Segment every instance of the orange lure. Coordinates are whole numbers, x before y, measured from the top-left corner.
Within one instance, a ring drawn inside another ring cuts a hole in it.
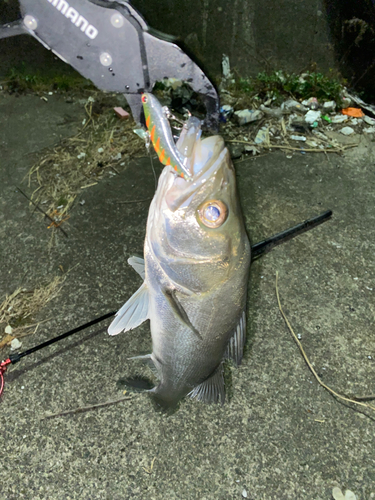
[[[175,170],[177,174],[186,180],[191,180],[192,176],[187,165],[187,160],[177,149],[172,134],[169,122],[162,107],[157,99],[151,93],[143,93],[142,98],[143,108],[145,113],[146,125],[149,132],[151,141],[161,163],[168,166],[169,165]]]

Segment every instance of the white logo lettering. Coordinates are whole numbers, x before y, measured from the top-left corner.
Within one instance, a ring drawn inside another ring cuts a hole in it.
[[[51,4],[77,27],[83,32],[91,39],[95,39],[98,34],[98,30],[87,21],[84,17],[79,14],[77,10],[70,6],[66,0],[46,0]]]
[[[89,25],[85,31],[85,33],[90,39],[94,39],[97,35],[98,34],[98,30],[94,27],[91,25]]]
[[[77,19],[79,16],[78,12],[73,8],[71,7],[70,6],[66,14],[66,18],[71,20],[72,23],[76,23]]]
[[[69,4],[64,0],[60,0],[57,6],[57,10],[58,10],[63,14],[65,15],[66,12],[69,7]]]
[[[78,19],[75,24],[79,28],[82,23],[81,29],[84,33],[88,26],[88,21],[80,15],[78,18]]]

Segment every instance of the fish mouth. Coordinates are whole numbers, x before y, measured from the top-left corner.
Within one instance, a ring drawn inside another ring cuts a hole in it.
[[[171,169],[168,179],[168,186],[166,190],[165,199],[169,209],[173,212],[180,208],[188,206],[194,196],[210,178],[215,176],[219,170],[226,162],[224,162],[225,156],[229,153],[221,136],[212,136],[202,140],[198,139],[196,142],[189,160],[192,179],[188,181],[180,177],[176,177]]]

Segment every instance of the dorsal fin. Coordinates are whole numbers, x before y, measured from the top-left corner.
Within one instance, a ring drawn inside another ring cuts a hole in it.
[[[223,373],[223,367],[222,362],[217,369],[213,373],[210,377],[196,387],[188,394],[191,398],[195,398],[199,401],[202,401],[208,403],[219,403],[224,404],[225,398],[225,393]]]
[[[232,359],[238,367],[241,364],[243,353],[244,346],[246,342],[246,320],[245,311],[243,311],[242,315],[236,328],[233,333],[233,334],[228,343],[226,353],[224,357],[227,359]]]

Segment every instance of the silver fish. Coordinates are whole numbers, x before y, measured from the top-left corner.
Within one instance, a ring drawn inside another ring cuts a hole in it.
[[[208,402],[224,402],[223,360],[231,357],[237,365],[241,362],[246,335],[245,315],[248,275],[251,258],[251,248],[244,226],[237,192],[234,169],[228,151],[221,136],[213,136],[202,140],[200,136],[200,121],[191,117],[182,132],[175,149],[190,161],[191,182],[177,176],[170,165],[166,166],[160,176],[157,189],[149,209],[143,259],[132,257],[128,261],[144,280],[143,284],[118,312],[108,331],[111,336],[135,328],[148,318],[150,322],[152,339],[152,354],[137,358],[150,360],[155,367],[159,382],[150,392],[160,406],[166,408],[175,406],[186,395]]]

